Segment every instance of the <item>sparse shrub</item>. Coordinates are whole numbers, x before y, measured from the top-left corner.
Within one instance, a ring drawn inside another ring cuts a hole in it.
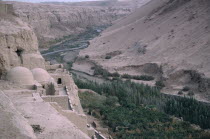
[[[138,53],[143,54],[147,53],[146,52],[146,49],[147,45],[145,44],[140,43],[142,42],[137,42],[134,44],[134,48],[137,48]]]
[[[140,53],[145,54],[146,52],[146,45],[144,46],[142,46],[138,48],[138,53]]]
[[[138,80],[149,81],[154,80],[154,77],[146,75],[143,75],[139,76],[132,76],[133,79]]]
[[[114,77],[120,77],[120,74],[117,72],[113,72],[115,73],[110,73],[109,76]]]
[[[94,75],[101,75],[103,73],[103,69],[99,66],[95,66],[94,69]]]
[[[188,94],[188,96],[194,96],[195,95],[193,91],[189,91]]]
[[[128,74],[124,74],[120,77],[124,78],[129,79],[133,78],[132,77],[132,76]]]
[[[92,68],[91,66],[91,70],[94,70],[95,69],[94,65]]]
[[[111,73],[107,71],[107,70],[102,68],[101,66],[95,65],[95,67],[91,67],[92,70],[94,70],[94,75],[101,75],[105,78],[108,79],[109,75],[111,77],[114,77],[119,78],[120,76],[121,75],[117,72]]]
[[[139,76],[132,76],[131,75],[132,79],[137,80],[141,80],[141,77]]]
[[[97,110],[92,110],[91,112],[91,116],[96,117],[94,118],[100,119],[101,117],[101,115],[99,111]]]
[[[114,77],[112,78],[113,82],[115,80],[120,80],[120,78],[118,77]]]
[[[41,127],[39,126],[41,125],[31,125],[31,126],[36,134],[37,132],[41,133],[43,131]]]
[[[178,95],[183,95],[183,93],[184,92],[180,91],[179,90]]]
[[[155,84],[158,89],[161,89],[165,87],[165,83],[164,85],[163,81],[156,81],[156,83]]]
[[[107,78],[110,73],[105,69],[104,70],[101,66],[97,66],[97,64],[94,69],[94,75],[101,75],[105,78]]]
[[[104,58],[107,59],[111,59],[111,56],[108,55]]]
[[[89,55],[84,55],[86,56],[84,57],[88,59],[89,57]]]
[[[184,87],[183,87],[182,91],[186,92],[190,90],[191,89],[187,86],[186,86]]]

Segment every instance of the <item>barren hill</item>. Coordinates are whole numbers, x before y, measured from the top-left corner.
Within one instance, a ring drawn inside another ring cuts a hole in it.
[[[117,22],[112,26],[103,32],[101,36],[92,40],[88,48],[80,52],[80,56],[89,55],[91,60],[102,66],[112,72],[117,71],[120,73],[127,73],[135,75],[148,74],[157,77],[157,80],[164,80],[168,88],[174,88],[172,89],[180,88],[184,85],[188,85],[198,92],[208,92],[210,84],[210,80],[205,78],[210,76],[210,54],[210,16],[209,18],[210,11],[210,0],[153,0],[145,5],[129,16]],[[111,59],[106,59],[106,55],[111,56]]]

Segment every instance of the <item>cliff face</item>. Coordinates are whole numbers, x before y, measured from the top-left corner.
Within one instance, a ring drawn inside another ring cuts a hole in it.
[[[38,50],[38,44],[36,36],[34,32],[29,28],[27,24],[23,23],[22,21],[17,18],[12,16],[13,15],[7,15],[1,14],[0,17],[0,49],[1,47],[0,56],[0,77],[2,76],[10,69],[17,66],[23,66],[28,68],[31,69],[36,67],[45,68],[44,61],[43,57],[41,56],[39,51]]]
[[[15,13],[24,21],[30,24],[33,28],[38,38],[40,47],[46,46],[47,45],[49,41],[63,37],[69,35],[85,31],[86,27],[92,26],[107,25],[112,23],[112,21],[130,13],[130,10],[123,8],[114,8],[86,7],[77,7],[69,5],[43,4],[21,3],[13,3],[14,5]]]
[[[12,9],[7,8],[13,5],[8,5],[4,3],[0,3],[0,6],[5,8],[0,10],[0,49],[1,47],[0,56],[0,138],[11,139],[9,138],[26,139],[39,139],[43,138],[48,139],[56,138],[63,139],[71,138],[84,139],[88,139],[87,122],[86,118],[83,114],[82,108],[77,94],[78,90],[74,82],[69,73],[62,69],[62,65],[51,65],[45,62],[38,49],[38,43],[36,35],[29,26],[15,15]],[[34,79],[37,77],[47,78],[48,82],[44,83],[38,79]],[[31,69],[37,70],[40,75],[32,73]],[[60,79],[60,89],[55,81]],[[51,84],[53,89],[48,89],[48,84]],[[55,95],[47,95],[47,91]],[[53,101],[50,97],[58,99]],[[44,70],[50,68],[48,72]],[[67,91],[67,87],[72,90]],[[12,76],[15,78],[10,78]],[[92,130],[94,134],[94,130]]]

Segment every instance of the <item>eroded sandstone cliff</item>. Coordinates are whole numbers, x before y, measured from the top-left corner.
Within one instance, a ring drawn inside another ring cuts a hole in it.
[[[8,15],[2,14],[0,16],[0,49],[1,47],[0,56],[0,77],[4,75],[5,75],[6,71],[7,71],[13,67],[19,66],[23,66],[23,65],[28,68],[31,69],[36,67],[45,68],[44,61],[43,57],[41,56],[39,51],[38,50],[38,43],[37,38],[35,34],[30,27],[19,19],[12,15]]]
[[[103,25],[108,25],[112,23],[112,21],[113,21],[121,17],[130,13],[130,10],[126,8],[119,8],[97,7],[79,6],[79,7],[66,4],[40,4],[24,3],[20,3],[16,2],[18,3],[13,3],[14,5],[15,13],[24,21],[30,24],[33,28],[38,38],[40,46],[41,47],[47,46],[49,42],[56,39],[61,38],[64,36],[71,35],[77,33],[79,33],[85,31],[87,27]]]

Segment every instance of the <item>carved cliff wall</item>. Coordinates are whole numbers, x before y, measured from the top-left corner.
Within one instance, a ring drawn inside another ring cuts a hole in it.
[[[23,66],[32,69],[36,67],[44,68],[45,70],[45,63],[43,58],[38,50],[38,43],[37,38],[35,34],[29,26],[13,15],[9,14],[6,14],[6,12],[11,12],[9,9],[12,9],[10,5],[5,6],[4,4],[0,4],[1,6],[9,8],[4,10],[1,10],[5,13],[0,15],[0,49],[1,47],[0,56],[0,77],[3,77],[8,70],[14,67],[19,66]]]

